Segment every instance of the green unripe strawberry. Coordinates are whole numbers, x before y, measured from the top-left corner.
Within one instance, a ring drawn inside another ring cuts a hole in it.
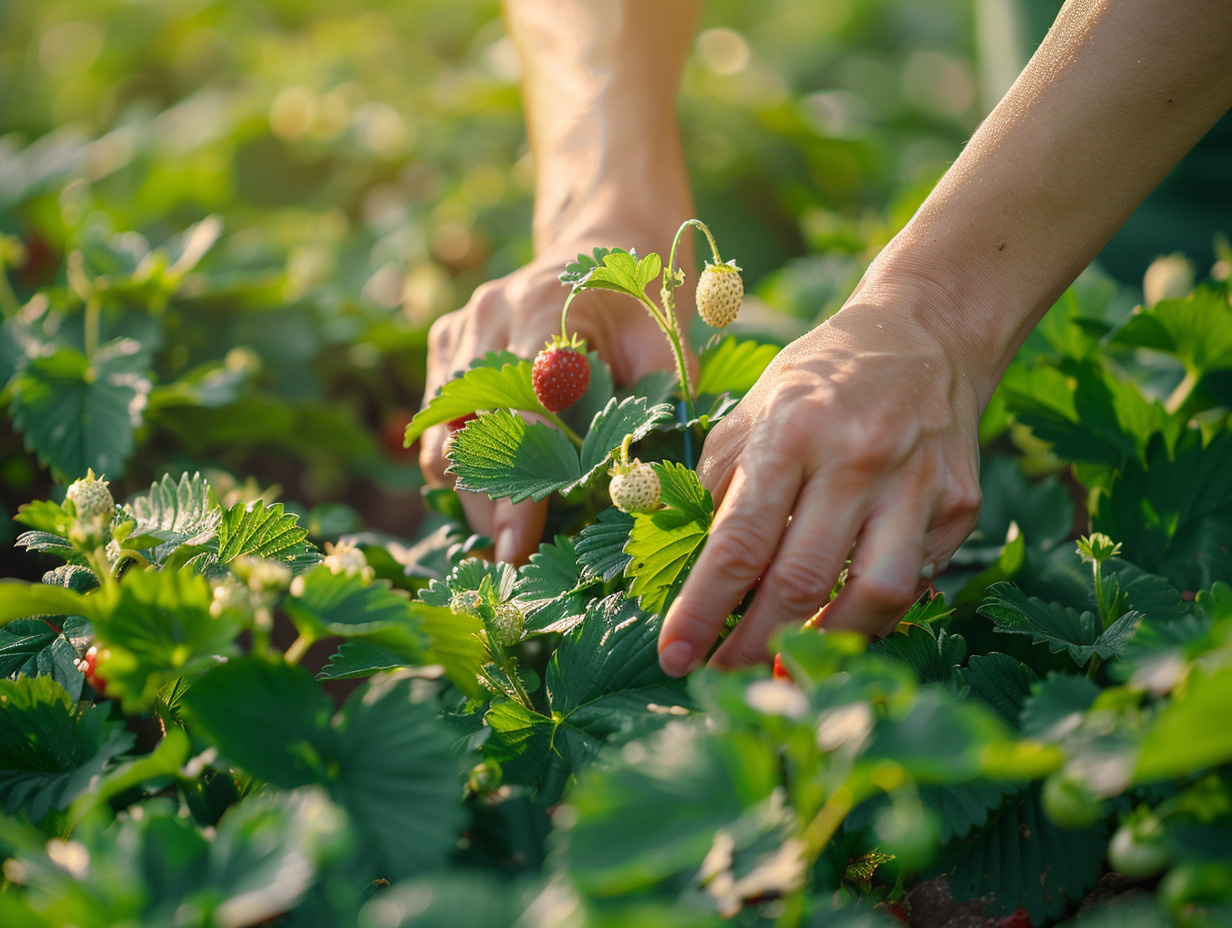
[[[584,353],[585,344],[575,337],[567,342],[559,336],[554,336],[536,356],[532,369],[532,387],[539,401],[551,412],[558,412],[576,403],[587,390],[590,380],[590,364]]]
[[[704,321],[713,328],[723,328],[731,324],[736,318],[742,302],[744,289],[739,267],[730,261],[723,264],[707,264],[698,280],[695,297],[698,311]]]
[[[525,623],[525,615],[521,608],[512,602],[505,602],[496,607],[494,617],[492,621],[492,628],[500,645],[507,647],[517,643],[521,639]]]
[[[634,459],[626,465],[618,465],[613,469],[609,492],[612,504],[625,513],[649,512],[658,508],[660,502],[661,492],[660,480],[652,466]]]
[[[109,524],[114,517],[115,503],[106,480],[96,477],[90,469],[84,478],[79,479],[70,485],[66,493],[66,499],[74,503],[77,520],[83,522],[101,520],[103,525]]]

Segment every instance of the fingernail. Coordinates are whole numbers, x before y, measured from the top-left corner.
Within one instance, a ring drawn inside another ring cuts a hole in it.
[[[521,546],[520,532],[513,525],[507,525],[500,530],[496,540],[494,555],[497,561],[511,563],[515,560],[520,552]]]
[[[692,647],[686,641],[678,640],[670,643],[659,653],[660,668],[668,675],[672,677],[682,677],[695,670],[700,663]]]

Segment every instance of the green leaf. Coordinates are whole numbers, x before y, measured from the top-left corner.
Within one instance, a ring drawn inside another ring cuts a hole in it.
[[[100,653],[99,674],[107,680],[106,694],[118,697],[127,713],[150,707],[160,687],[176,678],[193,673],[237,652],[235,641],[241,630],[240,622],[226,611],[216,618],[210,612],[214,592],[205,578],[185,571],[157,571],[129,570],[118,584],[95,594],[99,604],[92,617]]]
[[[147,539],[160,543],[150,558],[158,564],[177,546],[184,543],[203,544],[212,539],[222,519],[222,513],[212,490],[200,473],[189,474],[183,473],[177,482],[168,475],[152,484],[148,492],[127,500],[126,507],[137,520],[130,537],[134,544],[140,544]]]
[[[638,299],[644,298],[646,286],[658,277],[662,269],[661,259],[657,253],[652,253],[639,260],[635,253],[614,249],[601,255],[597,248],[594,256],[603,263],[597,264],[580,274],[572,270],[575,265],[570,265],[565,272],[571,276],[567,282],[562,274],[562,281],[570,283],[574,290],[595,289],[605,289],[617,291]],[[579,254],[578,267],[583,266],[589,260]]]
[[[742,820],[764,818],[766,801],[780,784],[779,757],[760,734],[741,730],[714,732],[703,724],[677,723],[637,743],[625,760],[615,756],[611,765],[591,767],[571,794],[570,803],[578,818],[565,837],[564,859],[572,880],[588,895],[607,898],[659,887],[676,874],[696,874],[721,828],[731,833]]]
[[[486,650],[477,633],[484,627],[482,621],[476,617],[457,614],[446,608],[424,606],[416,609],[420,632],[427,637],[429,645],[425,660],[442,665],[450,681],[469,697],[480,697],[484,691],[478,680],[478,672],[486,660]]]
[[[1045,643],[1054,654],[1065,650],[1078,666],[1085,666],[1095,655],[1105,660],[1119,653],[1132,626],[1141,617],[1131,613],[1122,617],[1105,631],[1093,611],[1079,613],[1074,609],[1026,595],[1014,585],[1002,582],[992,585],[977,611],[993,620],[999,632],[1027,635],[1036,643]]]
[[[0,625],[24,617],[41,616],[82,615],[92,619],[96,614],[95,602],[92,598],[65,587],[43,583],[30,583],[8,579],[0,579]]]
[[[714,347],[700,356],[700,372],[696,388],[698,395],[717,394],[727,391],[739,396],[749,391],[778,352],[777,345],[761,343],[755,340],[740,340],[728,334]]]
[[[498,410],[471,421],[466,428],[455,433],[448,456],[452,462],[447,472],[458,475],[457,489],[486,493],[491,499],[508,498],[514,503],[529,498],[538,501],[577,482],[582,476],[576,451],[565,435],[557,429],[543,424],[529,423],[521,417],[504,410]]]
[[[35,451],[41,463],[49,468],[57,479],[67,482],[93,469],[98,474],[118,478],[134,448],[134,431],[142,422],[142,412],[151,384],[146,373],[150,363],[145,350],[136,340],[123,339],[102,346],[92,361],[77,350],[63,346],[50,355],[33,358],[10,384],[14,428],[24,433],[26,447]]]
[[[0,677],[19,675],[31,676],[46,675],[61,684],[73,699],[80,698],[84,684],[84,677],[75,662],[93,637],[93,628],[87,620],[79,616],[64,617],[62,628],[58,628],[42,619],[29,618],[17,620],[0,629]]]
[[[633,517],[613,507],[601,512],[592,523],[581,530],[575,542],[575,549],[582,579],[588,582],[602,581],[609,582],[623,573],[631,559],[624,551],[633,525]]]
[[[972,655],[966,668],[962,669],[962,677],[974,693],[995,710],[1010,726],[1019,727],[1019,717],[1037,677],[1032,669],[1011,656],[1000,652],[995,652],[984,655]]]
[[[371,581],[357,574],[337,573],[322,565],[302,574],[293,581],[290,595],[283,602],[283,608],[291,618],[299,631],[319,638],[329,636],[352,637],[383,635],[387,647],[396,638],[406,649],[399,652],[411,657],[421,652],[425,643],[418,632],[412,600],[395,592],[386,581]]]
[[[1116,333],[1111,343],[1128,347],[1141,347],[1173,355],[1197,378],[1213,370],[1232,367],[1232,313],[1225,294],[1210,287],[1201,287],[1187,297],[1162,301],[1149,308],[1139,308]]]
[[[1034,683],[1029,697],[1024,704],[1021,715],[1022,731],[1026,737],[1052,741],[1060,740],[1076,718],[1080,717],[1088,711],[1100,692],[1100,688],[1086,677],[1066,674],[1050,673],[1045,680]]]
[[[1103,825],[1081,830],[1060,828],[1043,813],[1038,786],[1033,786],[1022,795],[1006,802],[984,825],[954,844],[933,868],[936,873],[944,873],[956,901],[988,896],[991,900],[985,914],[992,917],[1004,916],[1020,907],[1027,909],[1032,924],[1044,924],[1060,916],[1070,904],[1077,903],[1094,885],[1104,870],[1104,858],[1107,848],[1107,830]]]
[[[515,598],[527,614],[526,629],[527,633],[544,632],[565,632],[583,618],[589,599],[579,589],[590,584],[582,581],[582,568],[577,556],[573,540],[565,536],[557,535],[552,544],[544,543],[521,571],[515,590]]]
[[[318,680],[336,680],[365,678],[379,672],[407,667],[412,664],[401,654],[365,639],[351,639],[341,643],[336,651],[328,660],[326,664],[316,675]]]
[[[261,499],[248,503],[238,502],[227,511],[217,529],[219,562],[225,566],[242,557],[268,558],[289,561],[297,558],[310,550],[306,542],[307,530],[299,526],[297,516],[285,513],[281,502],[267,507]]]
[[[65,809],[77,795],[88,789],[114,757],[130,749],[136,737],[125,731],[121,721],[108,721],[109,707],[101,706],[80,710],[61,685],[46,675],[0,681],[0,702],[3,706],[4,724],[0,726],[0,800],[9,816],[21,811],[33,821],[41,821],[51,809]]]
[[[607,463],[614,451],[618,450],[627,435],[632,435],[632,442],[641,441],[661,423],[673,421],[674,415],[673,406],[662,404],[648,408],[645,400],[640,397],[630,397],[618,403],[613,398],[602,411],[595,416],[585,437],[580,453],[582,476],[575,486],[583,486],[590,482]]]
[[[404,442],[407,448],[429,428],[477,411],[506,409],[546,413],[545,409],[535,395],[531,381],[532,362],[523,360],[516,363],[505,363],[499,368],[483,365],[473,366],[459,377],[444,384],[437,396],[431,399],[427,406],[415,415],[406,430]]]
[[[624,574],[632,579],[629,590],[646,612],[661,613],[671,600],[709,533],[713,510],[710,494],[701,485],[694,471],[674,462],[657,462],[653,466],[660,479],[662,499],[667,508],[648,513],[633,514],[634,524],[624,551],[631,557]]]
[[[569,779],[607,743],[623,741],[656,728],[672,717],[671,707],[685,706],[687,699],[683,682],[666,677],[658,667],[657,648],[658,625],[618,593],[592,604],[581,624],[564,636],[545,674],[549,715],[542,716],[511,704],[496,705],[484,720],[495,732],[485,751],[499,761],[507,780],[512,777],[537,788],[539,801],[548,804],[558,801]]]
[[[1195,591],[1208,588],[1214,581],[1232,576],[1232,470],[1227,463],[1232,457],[1232,431],[1219,432],[1204,446],[1200,435],[1195,430],[1183,436],[1171,460],[1162,441],[1152,442],[1144,464],[1128,461],[1105,495],[1097,499],[1091,527],[1123,544],[1123,557],[1147,571],[1161,575],[1181,590]]]
[[[605,257],[615,251],[620,251],[620,249],[605,247],[595,247],[590,255],[578,254],[576,260],[566,264],[565,271],[560,274],[558,279],[564,284],[571,287],[581,282],[596,268],[601,266]]]
[[[1182,687],[1174,692],[1171,701],[1152,717],[1141,737],[1141,747],[1134,775],[1134,783],[1148,783],[1188,776],[1203,768],[1225,763],[1232,759],[1232,727],[1219,721],[1226,718],[1228,709],[1232,702],[1232,668],[1225,665],[1209,673],[1195,667]]]
[[[935,629],[912,623],[901,623],[896,632],[871,646],[870,650],[879,652],[910,665],[921,682],[946,683],[952,681],[966,654],[966,642],[961,636],[951,635],[943,629]]]
[[[16,521],[42,533],[59,536],[66,539],[75,518],[66,513],[64,505],[45,500],[39,500],[22,504],[13,518]]]

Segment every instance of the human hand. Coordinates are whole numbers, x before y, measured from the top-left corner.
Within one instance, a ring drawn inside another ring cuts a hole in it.
[[[568,292],[558,279],[566,264],[599,245],[648,241],[628,228],[568,236],[543,249],[531,263],[502,278],[480,286],[465,307],[437,319],[429,333],[425,404],[443,384],[465,370],[472,360],[492,351],[508,350],[521,357],[532,359],[554,333],[559,333],[561,313]],[[641,377],[656,370],[675,370],[675,361],[667,339],[645,309],[625,295],[590,290],[575,299],[569,310],[568,325],[610,366],[617,386],[632,385]],[[515,564],[525,562],[538,547],[546,518],[547,502],[491,500],[479,493],[459,493],[471,529],[495,540],[494,558]],[[425,432],[420,444],[420,463],[428,486],[451,486],[454,478],[446,473],[447,428],[439,425]],[[692,306],[682,288],[677,294],[677,317],[686,321]],[[651,249],[666,255],[671,238],[664,243],[650,242]]]
[[[841,312],[781,351],[740,405],[709,434],[698,469],[701,481],[714,497],[716,513],[707,544],[666,616],[659,640],[660,663],[667,674],[680,676],[700,665],[729,615],[755,585],[757,590],[743,618],[711,660],[713,666],[732,667],[765,661],[770,639],[779,626],[806,621],[824,605],[820,627],[887,635],[973,528],[980,506],[977,430],[981,402],[970,372],[975,361],[956,340],[937,334],[909,304],[858,292]],[[849,555],[851,560],[845,587],[829,605],[827,599]]]

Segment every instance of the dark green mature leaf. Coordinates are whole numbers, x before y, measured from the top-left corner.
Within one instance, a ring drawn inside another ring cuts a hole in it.
[[[582,476],[577,452],[564,433],[550,426],[533,423],[505,410],[498,410],[471,421],[466,428],[455,433],[448,456],[452,462],[447,472],[458,475],[457,489],[486,493],[490,498],[509,498],[513,503],[528,498],[538,501],[577,482]]]
[[[429,428],[480,410],[508,409],[544,413],[545,409],[535,395],[531,381],[532,362],[523,360],[515,363],[505,363],[498,368],[482,364],[473,366],[459,377],[443,385],[439,394],[430,400],[427,406],[415,415],[406,430],[404,442],[407,448]]]
[[[0,677],[21,674],[27,676],[47,675],[61,684],[73,699],[80,698],[84,683],[83,673],[76,665],[76,661],[94,635],[91,624],[81,616],[59,617],[64,623],[60,629],[40,619],[29,618],[17,620],[0,629]]]
[[[1089,611],[1079,613],[1074,609],[1026,595],[1010,583],[995,583],[990,589],[977,611],[993,620],[999,632],[1027,635],[1036,643],[1045,643],[1054,654],[1065,650],[1079,666],[1084,666],[1095,656],[1107,659],[1119,653],[1134,625],[1141,617],[1130,612],[1104,630],[1097,616]]]
[[[633,516],[634,524],[624,551],[631,557],[624,574],[632,579],[630,594],[638,598],[640,606],[648,612],[656,613],[664,610],[682,582],[686,572],[708,535],[713,513],[713,506],[709,492],[702,487],[694,471],[674,462],[658,462],[653,465],[661,484],[662,502],[669,507],[648,513],[638,513]]]
[[[281,502],[267,507],[262,499],[249,503],[237,503],[226,512],[217,528],[219,562],[225,566],[242,557],[268,558],[289,561],[297,559],[311,549],[305,542],[308,531],[299,525],[297,516],[285,513]]]
[[[1028,911],[1032,924],[1042,924],[1055,918],[1089,891],[1103,872],[1107,843],[1107,828],[1102,825],[1080,830],[1060,828],[1043,813],[1038,786],[1033,786],[1020,796],[1007,801],[980,827],[945,851],[934,870],[945,874],[955,899],[961,901],[983,896],[992,897],[986,914],[997,918],[1022,907]]]
[[[593,522],[581,530],[575,542],[575,549],[583,580],[608,582],[623,574],[631,559],[624,551],[633,526],[632,516],[612,507],[601,512]]]
[[[688,701],[683,682],[664,676],[657,663],[657,624],[619,593],[592,604],[581,624],[564,636],[548,668],[545,682],[549,711],[546,717],[512,704],[497,706],[485,718],[496,734],[485,750],[499,761],[507,777],[536,786],[541,803],[557,802],[568,780],[608,742],[620,742],[660,726]]]
[[[9,816],[23,811],[33,822],[41,821],[51,809],[64,809],[104,771],[112,759],[130,748],[136,737],[124,730],[123,723],[108,721],[109,710],[107,706],[89,707],[82,711],[61,685],[48,675],[0,681],[0,693],[4,722],[0,727],[0,800]]]
[[[14,427],[24,433],[26,444],[58,479],[68,481],[85,474],[90,467],[98,474],[119,478],[134,447],[133,431],[141,423],[143,406],[152,385],[147,375],[149,360],[146,350],[135,340],[123,339],[102,346],[92,360],[74,348],[62,347],[49,355],[32,359],[11,383]]]
[[[1178,442],[1174,456],[1170,460],[1165,444],[1157,440],[1149,447],[1144,464],[1128,461],[1105,495],[1097,499],[1091,527],[1123,544],[1123,558],[1166,579],[1180,589],[1194,591],[1207,588],[1216,581],[1232,576],[1232,467],[1232,431],[1219,432],[1204,446],[1200,433],[1191,430]]]
[[[972,655],[966,668],[962,669],[962,677],[971,690],[1001,715],[1008,724],[1018,728],[1020,714],[1037,676],[1031,668],[1009,655],[997,651],[984,655]]]
[[[241,630],[240,622],[226,611],[216,618],[210,612],[214,594],[207,580],[186,571],[155,571],[129,570],[118,584],[97,593],[98,607],[92,616],[100,652],[99,672],[107,681],[107,694],[118,698],[129,713],[151,705],[160,687],[175,678],[209,667],[221,657],[237,654],[235,641]]]
[[[614,758],[612,765],[590,767],[569,798],[578,820],[567,834],[564,855],[572,880],[586,893],[607,898],[657,886],[679,873],[696,873],[720,829],[730,830],[743,820],[756,820],[766,815],[765,802],[780,783],[779,756],[759,733],[742,730],[712,732],[703,725],[676,722],[625,750],[628,759]]]
[[[719,394],[727,390],[738,396],[748,392],[780,349],[775,345],[762,343],[752,339],[742,341],[728,334],[713,348],[700,356],[700,371],[696,391],[700,395]]]
[[[1022,731],[1027,737],[1053,741],[1059,740],[1090,707],[1100,692],[1100,688],[1086,677],[1066,674],[1050,673],[1045,680],[1035,683],[1021,713]]]
[[[408,667],[412,664],[400,653],[364,639],[351,639],[341,643],[336,651],[328,660],[326,664],[316,675],[318,680],[333,680],[365,678],[378,672]]]
[[[1232,311],[1224,294],[1209,287],[1201,287],[1186,297],[1161,301],[1152,307],[1139,309],[1115,334],[1112,344],[1151,349],[1173,355],[1197,378],[1212,370],[1232,367]]]
[[[578,590],[594,583],[582,581],[582,571],[572,539],[558,535],[551,544],[544,543],[521,571],[515,590],[515,597],[527,614],[526,632],[565,632],[581,620],[590,598]]]
[[[961,636],[951,635],[943,629],[935,630],[927,626],[911,623],[901,623],[895,633],[873,644],[870,649],[909,664],[922,682],[945,683],[952,681],[966,655],[966,642]]]
[[[607,463],[614,451],[618,450],[627,435],[632,435],[632,442],[640,441],[661,423],[671,421],[674,416],[673,407],[665,403],[649,407],[646,400],[640,397],[629,397],[617,403],[615,399],[610,400],[605,408],[595,416],[585,437],[581,451],[581,468],[583,475],[578,485],[584,485],[594,478]]]

